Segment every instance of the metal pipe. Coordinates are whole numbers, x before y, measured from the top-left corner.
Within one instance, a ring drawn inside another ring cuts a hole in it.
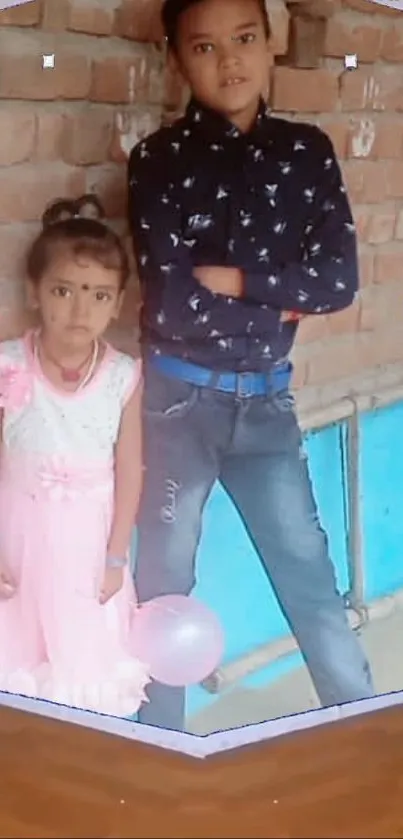
[[[353,412],[355,403],[360,413],[370,412],[377,409],[403,400],[403,381],[388,387],[377,387],[372,389],[370,393],[355,394],[353,399],[349,396],[344,397],[322,408],[304,409],[303,404],[298,407],[298,391],[296,396],[300,425],[303,431],[312,431],[332,425],[349,418]]]
[[[262,644],[245,654],[223,665],[200,684],[208,693],[218,694],[231,687],[256,671],[263,669],[283,658],[298,652],[298,644],[292,635]],[[398,608],[403,606],[403,588],[392,594],[370,602],[367,607],[368,621],[383,619],[389,616]],[[352,629],[359,629],[362,624],[360,615],[354,610],[347,610],[348,618]]]
[[[345,606],[354,610],[361,619],[363,625],[367,619],[367,612],[365,599],[364,563],[362,545],[360,474],[360,428],[357,402],[353,400],[353,412],[347,421],[346,447],[347,463],[347,485],[346,489],[348,504],[347,545],[347,556],[350,587],[344,598]]]

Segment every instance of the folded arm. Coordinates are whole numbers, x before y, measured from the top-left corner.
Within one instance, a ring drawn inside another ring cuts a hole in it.
[[[228,315],[228,307],[233,301],[201,284],[194,274],[191,256],[191,244],[183,240],[180,208],[177,204],[170,181],[174,174],[169,172],[171,160],[161,161],[161,155],[149,156],[138,146],[132,151],[129,163],[129,219],[140,279],[145,291],[156,303],[159,310],[160,325],[162,332],[166,320],[170,334],[179,334],[183,338],[204,339],[215,329],[220,330]]]
[[[252,269],[248,266],[241,266],[237,269],[216,267],[198,268],[196,273],[200,282],[211,290],[232,295],[258,305],[266,304],[273,309],[291,311],[302,314],[326,313],[343,309],[352,303],[358,288],[358,270],[355,232],[351,211],[338,164],[329,138],[321,132],[318,136],[318,166],[315,185],[316,190],[309,224],[306,228],[301,260],[282,264],[273,264],[264,272]]]
[[[268,274],[245,270],[243,277],[243,293],[245,297],[260,303],[266,303],[274,308],[292,310],[304,314],[324,313],[343,309],[352,303],[358,289],[358,269],[355,231],[350,207],[340,170],[331,142],[325,134],[320,133],[318,173],[311,224],[306,228],[302,261],[275,266]]]

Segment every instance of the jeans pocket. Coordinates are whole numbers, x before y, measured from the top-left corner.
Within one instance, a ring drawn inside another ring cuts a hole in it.
[[[199,392],[197,387],[181,380],[172,378],[165,376],[154,370],[150,370],[146,372],[143,402],[143,411],[145,416],[151,418],[172,419],[181,419],[187,416],[197,402]]]
[[[293,395],[288,389],[284,389],[273,395],[270,399],[271,404],[276,411],[280,414],[291,414],[295,413],[296,403],[295,397]]]

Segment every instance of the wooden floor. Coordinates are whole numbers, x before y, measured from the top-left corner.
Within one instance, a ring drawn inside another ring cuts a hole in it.
[[[278,739],[271,742],[202,761],[183,757],[107,735],[5,708],[0,708],[0,837],[42,837],[112,838],[173,839],[203,839],[210,837],[234,839],[267,839],[333,837],[380,839],[384,837],[403,837],[403,709],[396,708]]]

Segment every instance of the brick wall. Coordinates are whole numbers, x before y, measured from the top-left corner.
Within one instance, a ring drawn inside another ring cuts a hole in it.
[[[333,15],[327,20],[318,69],[302,69],[288,65],[274,67],[271,100],[273,108],[285,114],[316,122],[324,128],[332,138],[339,156],[353,208],[359,239],[361,279],[361,294],[355,305],[343,312],[327,317],[307,318],[301,326],[296,353],[296,382],[302,389],[300,404],[311,406],[326,405],[350,393],[374,391],[403,382],[403,14],[364,0],[346,0],[343,4],[333,4]],[[359,69],[345,72],[343,63],[344,55],[351,53],[359,56]],[[294,64],[298,64],[298,48]]]
[[[0,14],[0,339],[21,331],[28,322],[23,303],[22,256],[26,243],[35,231],[45,204],[58,195],[73,195],[92,189],[99,191],[115,224],[123,230],[125,155],[137,139],[177,113],[183,98],[177,79],[164,75],[158,16],[158,0],[36,0]],[[403,380],[402,280],[403,276],[403,14],[364,0],[294,0],[287,9],[281,0],[267,0],[273,29],[273,61],[270,98],[272,107],[282,115],[319,122],[332,136],[344,170],[359,233],[362,286],[361,297],[351,309],[330,317],[309,318],[304,321],[295,354],[296,366],[295,382],[305,407],[328,404],[344,394]],[[133,335],[136,289],[133,280],[118,337],[123,346]],[[358,53],[359,69],[345,73],[343,60],[345,53]],[[55,54],[55,69],[42,69],[42,55]]]
[[[24,330],[29,318],[23,304],[22,257],[26,243],[38,229],[38,221],[46,204],[57,196],[73,196],[95,189],[103,199],[108,213],[120,229],[125,210],[125,162],[127,151],[142,137],[160,125],[163,94],[163,51],[152,43],[160,38],[158,16],[149,2],[120,0],[35,0],[0,14],[0,339]],[[129,291],[121,325],[121,339],[130,340],[136,311],[136,292],[133,284]],[[43,55],[55,55],[55,69],[43,69]]]

